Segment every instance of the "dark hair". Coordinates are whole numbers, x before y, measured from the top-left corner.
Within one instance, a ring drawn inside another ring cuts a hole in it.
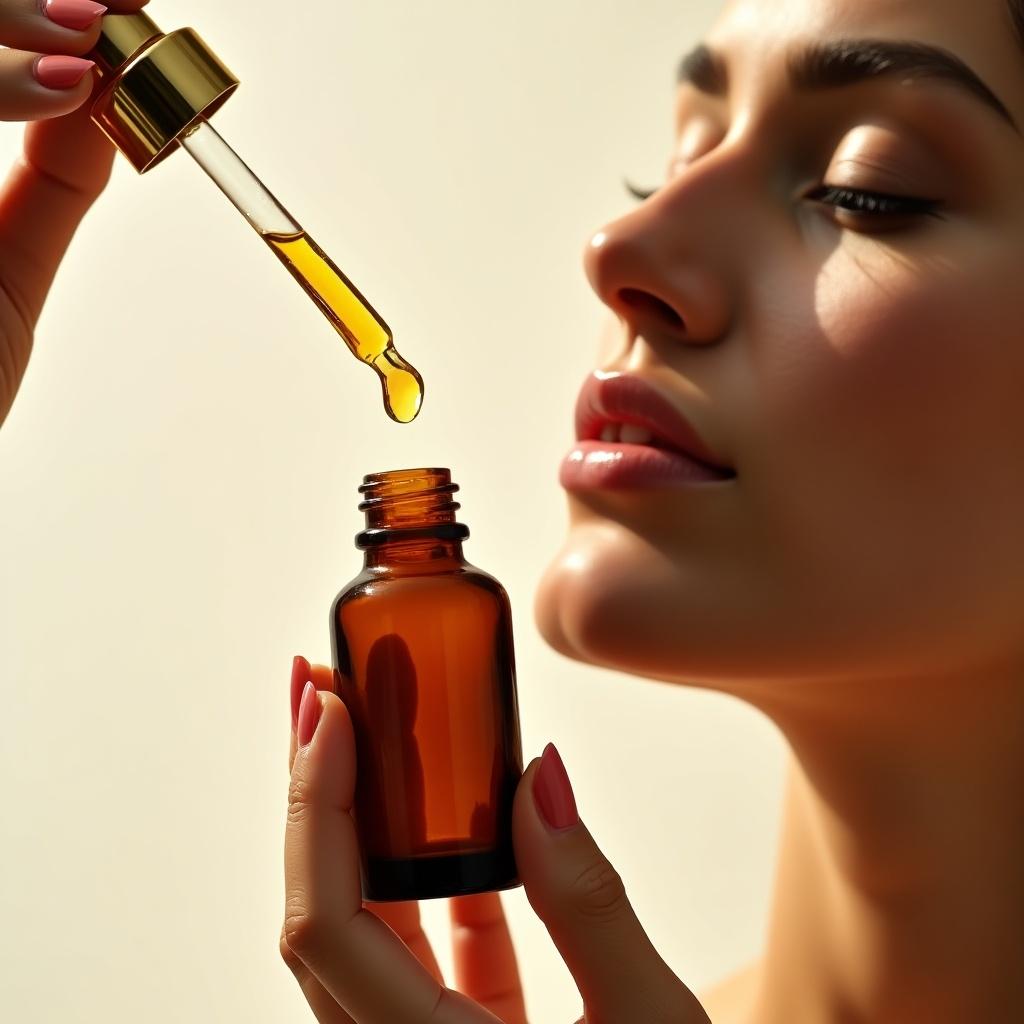
[[[1024,44],[1024,0],[1008,0],[1010,12],[1019,38]]]

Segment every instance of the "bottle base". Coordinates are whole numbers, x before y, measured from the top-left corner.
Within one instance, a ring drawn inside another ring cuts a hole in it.
[[[376,902],[431,899],[510,889],[521,885],[511,850],[430,854],[409,858],[367,857],[364,861],[362,876],[362,895],[365,900]]]

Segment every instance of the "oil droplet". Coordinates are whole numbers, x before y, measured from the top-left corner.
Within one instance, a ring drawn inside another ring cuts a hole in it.
[[[393,344],[393,334],[385,322],[343,273],[304,231],[295,234],[283,235],[266,233],[263,238],[345,341],[355,357],[373,367],[381,379],[386,410],[393,420],[403,423],[411,422],[418,414],[423,400],[423,382],[418,372],[399,355]]]
[[[422,379],[417,371],[403,359],[395,348],[391,346],[371,363],[380,376],[384,394],[385,407],[392,418],[401,423],[411,422],[418,415],[422,402],[424,391]]]

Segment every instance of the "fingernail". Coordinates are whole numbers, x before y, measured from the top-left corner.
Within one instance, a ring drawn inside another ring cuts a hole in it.
[[[569,779],[559,754],[554,744],[549,743],[544,750],[538,769],[535,774],[532,787],[535,803],[543,819],[554,829],[566,829],[580,822],[573,793]]]
[[[304,747],[310,742],[314,734],[320,715],[320,706],[316,686],[309,680],[304,687],[299,713],[297,730],[299,747]]]
[[[55,23],[66,28],[76,30],[83,30],[88,28],[107,11],[107,7],[92,0],[46,0],[44,7],[46,16]]]
[[[70,89],[77,85],[95,65],[91,60],[70,56],[47,55],[39,58],[35,63],[34,74],[38,82],[46,88],[55,89]]]
[[[293,660],[290,689],[291,720],[293,729],[297,728],[299,709],[305,683],[310,680],[311,668],[308,660],[301,656],[295,656]]]

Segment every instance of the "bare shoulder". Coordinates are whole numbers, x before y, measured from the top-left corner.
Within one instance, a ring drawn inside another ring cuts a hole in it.
[[[751,1015],[762,961],[757,960],[741,968],[703,991],[696,994],[713,1024],[752,1024]]]

